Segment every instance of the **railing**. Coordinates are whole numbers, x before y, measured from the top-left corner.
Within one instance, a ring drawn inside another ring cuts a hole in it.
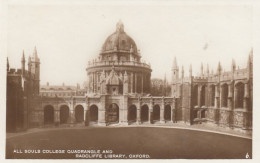
[[[117,66],[136,66],[148,68],[152,67],[149,65],[151,64],[141,63],[143,62],[129,61],[95,61],[97,62],[93,61],[95,62],[90,62],[88,63],[88,67],[86,68],[89,68],[99,66],[114,66],[112,65]]]

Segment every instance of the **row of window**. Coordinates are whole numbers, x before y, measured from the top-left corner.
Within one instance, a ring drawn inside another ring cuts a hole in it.
[[[76,93],[72,92],[74,93],[69,92],[71,93],[41,93],[42,96],[54,97],[57,96],[61,97],[62,95],[62,97],[67,96],[84,95],[84,92],[80,92]]]
[[[206,95],[207,97],[206,87],[205,85],[201,87],[200,93],[199,95],[198,85],[195,85],[193,88],[193,102],[194,106],[196,106],[200,104],[200,106],[205,106],[206,102]],[[234,96],[235,100],[234,107],[237,108],[243,108],[244,90],[245,88],[243,83],[239,83],[235,85],[234,92]],[[227,84],[223,84],[220,89],[220,103],[221,107],[228,107],[228,95],[229,89]],[[215,86],[213,85],[211,85],[208,91],[208,104],[211,106],[215,106],[215,92],[216,94]],[[200,99],[199,97],[200,95]]]

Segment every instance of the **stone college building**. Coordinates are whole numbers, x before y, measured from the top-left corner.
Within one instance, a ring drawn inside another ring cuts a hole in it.
[[[239,129],[245,131],[250,131],[252,127],[253,72],[253,51],[248,55],[247,67],[239,69],[236,65],[234,60],[231,64],[231,68],[229,72],[224,72],[220,63],[215,73],[209,71],[209,69],[204,70],[202,65],[200,76],[193,76],[191,65],[187,76],[184,76],[184,70],[179,68],[175,57],[172,69],[171,95],[167,97],[161,96],[151,96],[151,75],[152,69],[149,64],[141,62],[141,55],[134,41],[124,30],[124,26],[122,22],[118,22],[116,26],[116,30],[105,40],[100,53],[94,61],[89,61],[86,69],[88,81],[86,83],[86,88],[81,89],[79,86],[73,87],[64,85],[60,86],[44,85],[40,86],[40,60],[35,47],[32,57],[28,59],[28,70],[25,70],[25,59],[23,54],[21,63],[22,63],[21,69],[16,70],[9,68],[9,63],[7,63],[7,131],[20,131],[28,128],[48,126],[90,126],[101,125],[105,126],[112,125],[137,125],[163,123],[185,123],[189,125],[204,123],[209,123],[213,125]]]

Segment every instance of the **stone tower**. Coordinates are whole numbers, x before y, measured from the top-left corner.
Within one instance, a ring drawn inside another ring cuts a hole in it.
[[[172,96],[174,97],[178,97],[178,91],[179,93],[178,88],[179,72],[179,66],[178,68],[176,57],[174,59],[172,70]]]
[[[35,74],[34,75],[33,81],[34,79],[33,86],[33,93],[34,95],[38,95],[39,94],[40,82],[40,59],[38,58],[37,51],[36,47],[35,46],[33,54],[29,62],[30,62],[29,69],[30,67],[29,72],[30,70],[31,74]]]

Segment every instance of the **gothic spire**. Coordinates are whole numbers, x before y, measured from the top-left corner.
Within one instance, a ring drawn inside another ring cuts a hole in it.
[[[222,70],[221,64],[219,60],[217,71],[220,73]]]
[[[35,61],[38,57],[37,54],[37,50],[35,45],[34,49],[33,56],[35,59]]]
[[[236,64],[234,59],[232,59],[232,68],[231,66],[232,69],[230,70],[235,71],[236,69]]]
[[[203,76],[203,64],[201,62],[201,76]]]
[[[9,65],[9,61],[7,56],[7,71],[9,71],[10,66]]]
[[[209,64],[207,62],[207,75],[209,75]]]
[[[177,62],[177,60],[175,56],[174,58],[173,65],[173,69],[178,69]]]
[[[24,49],[22,55],[22,60],[20,61],[25,62],[25,60]]]

